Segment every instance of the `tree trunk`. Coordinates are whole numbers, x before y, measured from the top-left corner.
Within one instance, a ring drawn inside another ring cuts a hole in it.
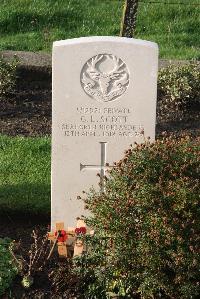
[[[125,3],[124,8],[122,21],[121,28],[120,36],[125,37],[132,38],[134,35],[134,33],[136,25],[136,20],[138,5],[139,0],[125,0]]]

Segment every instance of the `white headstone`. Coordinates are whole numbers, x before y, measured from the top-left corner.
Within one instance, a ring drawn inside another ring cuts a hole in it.
[[[52,129],[52,228],[56,222],[64,222],[66,226],[74,226],[77,218],[84,214],[83,204],[81,200],[77,200],[77,196],[81,195],[83,190],[87,191],[92,186],[98,189],[99,177],[95,174],[99,173],[104,176],[107,163],[111,165],[122,158],[126,149],[135,141],[139,143],[146,137],[155,138],[156,102],[158,49],[155,43],[135,39],[116,37],[88,37],[55,42],[53,46],[53,106]]]

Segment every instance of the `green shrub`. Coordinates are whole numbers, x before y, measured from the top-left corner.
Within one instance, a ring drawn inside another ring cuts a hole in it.
[[[85,201],[86,207],[94,216],[86,219],[87,224],[95,228],[95,238],[88,237],[88,252],[80,258],[76,259],[76,273],[85,278],[85,283],[80,283],[86,298],[108,298],[108,293],[116,293],[125,298],[196,298],[199,294],[199,258],[198,254],[199,244],[199,221],[200,217],[199,198],[200,177],[199,173],[200,159],[199,152],[200,148],[199,140],[192,140],[188,137],[177,138],[173,137],[165,137],[152,143],[147,142],[127,150],[125,156],[110,173],[108,178],[105,178],[105,193],[99,193],[92,190],[88,193]]]
[[[17,273],[17,267],[14,265],[12,256],[11,255],[9,250],[10,242],[9,240],[5,239],[0,239],[0,295],[3,295],[5,292],[10,286],[13,280]]]
[[[172,113],[174,118],[178,118],[182,119],[186,111],[189,111],[195,107],[195,109],[199,109],[200,103],[200,66],[198,62],[194,62],[186,65],[171,65],[165,68],[163,68],[159,71],[158,80],[158,116],[162,119],[172,118]]]
[[[13,59],[13,61],[9,62],[6,61],[2,58],[0,58],[0,96],[4,95],[11,91],[15,84],[16,78],[17,59]]]

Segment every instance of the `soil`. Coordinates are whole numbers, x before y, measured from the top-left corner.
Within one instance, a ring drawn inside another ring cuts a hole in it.
[[[12,136],[38,136],[51,135],[51,75],[52,71],[51,64],[51,55],[44,53],[36,53],[20,51],[1,51],[0,54],[4,59],[11,62],[15,56],[19,61],[17,68],[17,79],[15,91],[5,97],[0,98],[0,133]],[[165,118],[161,121],[157,118],[156,135],[158,136],[164,131],[171,132],[178,134],[183,131],[197,135],[200,133],[200,107],[194,107],[192,114],[186,115],[182,121],[173,117],[170,120]],[[159,59],[159,68],[165,67],[172,64],[179,65],[183,65],[188,63],[188,61],[172,60],[174,61]]]
[[[22,274],[18,275],[6,294],[0,298],[5,299],[30,299],[34,298],[39,299],[47,299],[52,298],[59,299],[63,298],[68,299],[76,299],[72,295],[77,279],[76,277],[68,277],[68,270],[70,266],[70,260],[66,259],[59,259],[57,252],[55,251],[50,258],[45,264],[41,272],[37,269],[33,272],[34,284],[28,289],[24,288],[21,283],[23,278]],[[5,217],[0,218],[0,238],[4,238],[8,237],[12,240],[15,240],[16,244],[20,244],[15,254],[19,257],[23,257],[28,263],[30,255],[29,252],[33,243],[32,233],[34,229],[37,232],[39,237],[44,236],[49,230],[50,218],[28,218],[24,217],[20,219],[16,217]],[[54,279],[52,273],[58,273],[58,269],[64,271],[65,276],[63,279],[63,271],[58,280]],[[47,255],[42,256],[42,260],[46,260]],[[59,285],[63,283],[64,279],[64,289]],[[38,238],[38,245],[40,242]]]
[[[31,90],[27,87],[28,88],[18,88],[14,94],[10,94],[9,97],[5,97],[0,100],[0,133],[12,136],[43,136],[51,134],[51,88],[46,89],[46,88],[41,89],[36,87]]]
[[[51,75],[48,73],[44,80],[38,73],[31,78],[26,77],[26,70],[22,68],[20,71],[26,80],[21,80],[22,76],[19,76],[15,91],[7,96],[0,99],[0,133],[12,136],[38,136],[51,135]],[[30,248],[31,240],[31,231],[36,227],[42,232],[47,231],[47,227],[51,219],[46,219],[40,218],[34,219],[22,217],[22,219],[16,218],[11,218],[6,216],[0,219],[0,237],[9,237],[9,238],[21,241],[25,249]],[[56,259],[48,265],[45,272],[39,273],[35,283],[30,290],[24,290],[21,285],[19,276],[14,282],[14,284],[7,294],[2,298],[11,298],[15,299],[22,298],[63,298],[52,293],[52,287],[50,282],[48,276],[52,269],[60,266],[58,260]],[[164,119],[158,122],[156,129],[156,136],[160,135],[163,131],[172,132],[178,135],[183,132],[190,133],[196,136],[200,136],[200,129],[199,112],[198,108],[191,114],[181,120],[169,120]],[[33,69],[31,73],[35,73]]]
[[[15,92],[11,93],[5,97],[0,97],[0,133],[12,136],[28,136],[32,137],[41,136],[51,136],[51,84],[49,83],[41,86],[34,82],[34,84],[20,85],[17,86]],[[184,132],[195,136],[200,135],[200,114],[199,107],[194,107],[193,111],[192,111],[181,120],[173,117],[170,119],[163,118],[161,122],[158,118],[157,120],[156,131],[157,136],[163,132],[174,133],[178,135]]]
[[[32,219],[23,219],[16,218],[18,219],[7,217],[1,217],[0,222],[0,238],[8,237],[12,240],[20,241],[25,251],[29,251],[32,240],[31,236],[33,229],[37,229],[43,234],[45,230],[47,231],[48,224],[40,219],[36,223],[36,220]],[[4,299],[10,298],[9,296],[14,299],[23,298],[39,298],[31,295],[34,291],[37,295],[36,290],[39,293],[40,288],[37,284],[32,287],[31,290],[24,290],[21,284],[22,277],[18,276],[14,282],[11,288],[8,293],[1,298]],[[48,293],[48,280],[43,285],[43,294]],[[47,274],[43,273],[43,277]],[[42,299],[46,297],[41,297]],[[40,223],[40,225],[37,224]]]

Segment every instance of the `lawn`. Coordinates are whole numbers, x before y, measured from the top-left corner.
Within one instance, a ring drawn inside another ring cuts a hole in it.
[[[115,36],[119,35],[123,4],[124,0],[21,0],[1,0],[0,5],[0,33],[1,37],[0,50],[16,50],[39,51],[51,52],[52,41],[63,39],[72,38],[83,36],[102,35],[111,35]],[[143,0],[139,3],[136,33],[137,38],[145,39],[154,41],[158,43],[160,48],[160,57],[165,58],[190,59],[200,59],[199,41],[200,27],[200,0],[164,0],[155,1]],[[174,4],[165,4],[171,2]]]
[[[0,208],[1,214],[7,215],[20,214],[23,210],[23,215],[37,215],[39,214],[44,215],[50,213],[50,138],[35,138],[9,137],[0,135]]]

